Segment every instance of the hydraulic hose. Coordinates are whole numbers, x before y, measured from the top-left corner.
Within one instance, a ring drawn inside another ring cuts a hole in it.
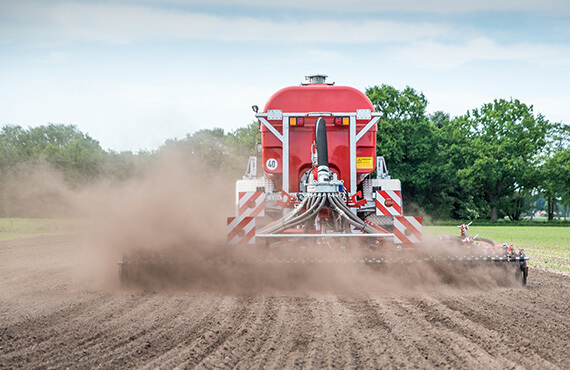
[[[296,207],[294,211],[282,218],[275,223],[268,226],[260,231],[262,233],[276,233],[281,232],[289,228],[297,225],[304,221],[311,216],[320,210],[324,206],[325,200],[321,194],[315,194],[317,195],[307,197]],[[304,213],[297,215],[309,201],[311,199],[312,203],[310,207],[308,207]],[[317,198],[314,201],[311,198]]]
[[[373,233],[376,231],[368,225],[358,217],[352,213],[344,203],[339,199],[338,195],[330,194],[329,198],[334,207],[348,222],[361,230],[365,231],[367,233]]]
[[[324,166],[328,168],[329,167],[328,156],[328,148],[327,137],[326,124],[325,120],[320,116],[315,123],[315,136],[317,155],[317,161],[318,167]]]
[[[326,205],[327,201],[331,207],[335,209],[348,223],[367,233],[375,233],[376,231],[357,216],[356,217],[336,193],[315,193],[309,195],[290,213],[274,223],[270,224],[260,231],[262,233],[281,233],[287,229],[304,223],[308,224],[311,218],[316,217],[322,208]],[[300,212],[305,208],[305,212]]]
[[[270,233],[274,232],[272,230],[277,228],[292,218],[304,208],[310,197],[306,197],[294,210],[280,219],[268,225],[259,232],[264,233]]]

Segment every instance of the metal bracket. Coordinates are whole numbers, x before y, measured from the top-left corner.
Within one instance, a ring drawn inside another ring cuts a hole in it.
[[[371,118],[371,110],[369,109],[357,109],[356,112],[356,116],[357,120],[363,120],[367,119],[370,120]]]
[[[377,169],[376,167],[377,173],[377,179],[390,179],[385,160],[383,156],[377,156]]]
[[[248,162],[245,175],[244,174],[243,179],[254,179],[256,178],[257,170],[257,158],[254,156],[250,156]]]
[[[270,131],[272,133],[282,142],[283,142],[283,135],[281,135],[273,125],[266,120],[263,116],[259,115],[257,115],[257,118],[261,121],[263,125],[267,127]]]
[[[281,120],[283,117],[282,111],[280,110],[268,110],[267,115],[268,120]]]
[[[375,116],[356,136],[356,142],[358,142],[368,131],[373,125],[377,123],[380,118],[380,116]]]

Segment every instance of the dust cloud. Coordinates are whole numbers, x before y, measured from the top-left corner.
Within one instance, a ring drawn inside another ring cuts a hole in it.
[[[30,199],[46,193],[45,203],[36,203],[39,212],[44,212],[46,207],[52,211],[73,213],[80,221],[80,230],[75,238],[82,251],[78,269],[94,289],[158,292],[187,291],[245,294],[400,294],[461,288],[484,290],[518,285],[513,270],[493,266],[440,263],[397,262],[371,265],[346,260],[365,257],[390,256],[391,250],[376,252],[349,245],[340,255],[339,246],[329,245],[315,246],[301,255],[299,244],[284,245],[276,252],[268,252],[267,248],[250,246],[230,246],[226,244],[226,217],[235,215],[235,179],[213,171],[202,163],[192,162],[182,153],[171,150],[158,153],[155,161],[139,177],[118,183],[100,182],[79,190],[70,189],[61,178],[45,167],[38,167],[22,172],[17,188],[20,199]],[[139,264],[129,266],[129,283],[126,287],[120,283],[118,261],[124,257],[138,259]],[[457,253],[456,248],[435,243],[423,243],[421,250],[422,255]],[[341,258],[343,262],[329,263],[285,263],[285,258],[311,258],[313,251],[318,258]],[[36,194],[40,189],[21,184],[32,184],[43,178],[42,194]],[[30,207],[22,201],[18,207]],[[400,253],[393,258],[402,258]]]
[[[2,177],[0,184],[0,211],[4,217],[45,217],[58,218],[67,216],[73,207],[72,202],[76,192],[65,182],[62,174],[47,163],[42,161],[36,162],[25,162],[18,165],[12,171],[0,173]]]

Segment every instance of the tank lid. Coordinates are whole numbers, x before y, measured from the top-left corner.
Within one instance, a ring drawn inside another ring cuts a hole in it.
[[[326,79],[328,76],[324,74],[311,74],[313,75],[309,75],[305,76],[306,81],[301,83],[301,85],[321,84],[334,85],[334,81],[333,83],[326,83]]]

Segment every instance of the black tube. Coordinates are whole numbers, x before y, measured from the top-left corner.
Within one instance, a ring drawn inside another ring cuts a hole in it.
[[[319,117],[316,122],[315,127],[315,135],[318,165],[320,167],[325,165],[328,169],[329,164],[328,159],[328,148],[327,139],[326,124],[325,120],[321,117]]]

